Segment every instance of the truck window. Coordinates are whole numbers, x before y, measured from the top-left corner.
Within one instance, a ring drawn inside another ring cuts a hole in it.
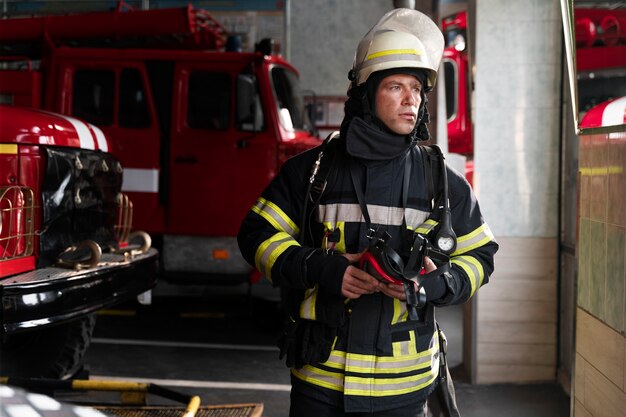
[[[230,74],[224,73],[201,71],[196,71],[191,74],[189,79],[188,94],[188,102],[187,123],[190,128],[201,129],[223,130],[228,129],[230,123],[231,93],[232,88]]]
[[[96,125],[113,125],[114,116],[114,97],[115,75],[113,71],[97,70],[77,70],[74,74],[73,85],[72,108],[72,115],[76,116]]]
[[[457,110],[457,99],[456,94],[458,87],[457,72],[456,65],[453,61],[449,60],[444,60],[443,63],[444,67],[445,83],[446,105],[446,112],[447,120],[449,121],[455,117]]]
[[[263,110],[261,104],[255,77],[249,74],[239,74],[237,78],[237,89],[236,122],[238,130],[249,131],[260,131],[264,129],[264,123]]]
[[[119,126],[127,128],[146,128],[150,126],[150,119],[145,89],[144,89],[140,72],[136,69],[132,68],[126,68],[121,71],[120,78],[119,101]]]
[[[279,111],[282,114],[287,114],[290,116],[293,129],[302,130],[306,130],[309,125],[305,112],[304,101],[299,86],[299,81],[296,75],[285,68],[276,66],[272,70],[272,81]],[[281,119],[284,124],[289,121]],[[292,126],[284,126],[288,128]]]

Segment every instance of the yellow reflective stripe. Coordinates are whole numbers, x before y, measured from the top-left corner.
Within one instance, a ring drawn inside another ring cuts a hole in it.
[[[299,233],[299,229],[293,221],[275,204],[261,197],[260,197],[252,208],[251,210],[266,219],[276,230],[287,233],[291,236],[295,236]]]
[[[397,323],[401,321],[402,315],[406,312],[406,308],[403,308],[405,304],[406,303],[402,302],[398,299],[393,298],[393,309],[394,309],[392,318],[391,323],[392,325]]]
[[[367,56],[367,60],[369,60],[384,56],[393,55],[421,55],[422,52],[418,50],[414,49],[394,49],[390,50],[387,50],[374,53]]]
[[[345,376],[345,382],[344,395],[376,397],[380,397],[405,394],[418,391],[432,385],[438,374],[438,365],[433,368],[423,373],[416,375],[399,378],[364,378],[352,376]]]
[[[482,285],[484,277],[484,270],[482,265],[476,258],[469,256],[459,256],[451,259],[451,263],[457,265],[462,268],[469,278],[471,286],[471,292],[470,296],[472,296],[476,290],[478,288]]]
[[[331,221],[324,221],[325,232],[331,232],[337,229],[339,229],[340,238],[338,242],[335,242],[334,250],[339,253],[342,254],[346,253],[345,238],[345,222],[339,221],[335,223]],[[325,239],[322,243],[322,249],[328,249],[332,246],[332,242],[325,242]],[[323,246],[326,244],[326,247]]]
[[[409,355],[418,355],[416,348],[415,341],[415,330],[414,332],[413,330],[409,332],[409,340],[408,351]],[[436,347],[438,351],[439,346],[437,342]],[[437,341],[438,343],[438,338]],[[432,345],[432,340],[431,343]]]
[[[406,317],[406,312],[405,303],[397,299],[393,299],[393,314],[391,322],[392,325],[398,323],[405,320],[402,319]],[[393,357],[405,356],[409,354],[407,343],[410,343],[407,341],[401,341],[397,342],[392,342]]]
[[[343,371],[345,369],[346,357],[346,353],[342,351],[335,350],[333,349],[327,361],[323,363],[323,365],[331,368],[338,369]]]
[[[337,252],[342,254],[346,253],[345,232],[345,222],[341,221],[339,223],[338,221],[336,227],[339,228],[340,232],[340,238],[339,242],[337,242],[335,249]]]
[[[339,372],[328,371],[312,365],[306,365],[301,369],[291,369],[292,375],[311,384],[341,392],[345,390],[345,395],[357,395],[388,396],[417,391],[431,384],[438,374],[439,364],[439,339],[435,331],[431,343],[431,348],[424,352],[399,358],[389,357],[377,357],[372,355],[352,354],[333,349],[327,361],[322,364],[326,367],[335,369]],[[429,366],[428,371],[405,377],[371,377],[372,374],[386,374],[391,375],[406,372],[413,372],[421,370]],[[366,362],[360,364],[364,366],[351,366],[349,362],[360,361],[369,361],[376,364],[368,367]],[[359,370],[369,376],[344,376],[343,372],[353,373]],[[403,342],[414,344],[414,340],[410,342]]]
[[[0,154],[17,154],[18,152],[18,148],[17,144],[0,144]]]
[[[318,290],[317,284],[314,288],[307,289],[305,293],[305,297],[300,306],[300,317],[304,319],[316,320],[316,314],[315,309]]]
[[[310,365],[306,365],[302,368],[298,369],[292,368],[291,372],[295,377],[311,384],[342,392],[344,387],[344,376],[340,373],[331,372],[316,368]]]
[[[416,371],[431,366],[433,361],[433,355],[438,352],[439,346],[436,333],[430,343],[431,347],[423,352],[416,353],[414,335],[410,341],[413,346],[412,349],[409,345],[409,355],[405,355],[397,357],[379,357],[371,355],[367,355],[347,353],[346,358],[346,372],[354,373],[373,374],[386,374]]]
[[[487,224],[482,224],[482,225],[470,233],[457,238],[457,247],[455,251],[451,256],[456,256],[470,251],[474,249],[482,246],[491,241],[495,239],[493,234]]]
[[[425,235],[429,233],[433,228],[437,226],[438,222],[434,220],[430,219],[427,219],[427,220],[418,226],[414,231],[421,234]]]
[[[404,341],[392,342],[392,348],[394,357],[395,356],[405,356],[409,355],[409,351],[410,347],[409,345],[413,342],[409,341]]]
[[[255,264],[258,270],[264,273],[265,277],[271,280],[271,270],[277,258],[290,246],[299,246],[298,242],[285,232],[279,232],[274,235],[260,244],[255,254]]]

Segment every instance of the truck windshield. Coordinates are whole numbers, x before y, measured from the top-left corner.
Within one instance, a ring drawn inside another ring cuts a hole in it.
[[[281,122],[286,129],[291,130],[310,130],[311,126],[307,112],[305,110],[304,100],[300,89],[299,80],[295,73],[283,67],[276,66],[271,70],[272,82],[279,112]]]

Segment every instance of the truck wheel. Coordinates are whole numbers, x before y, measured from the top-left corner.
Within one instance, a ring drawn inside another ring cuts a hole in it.
[[[4,341],[0,342],[0,376],[19,377],[32,377],[62,379],[70,378],[81,369],[86,351],[89,346],[96,320],[95,315],[91,315],[65,324],[39,330],[15,334],[7,337]]]

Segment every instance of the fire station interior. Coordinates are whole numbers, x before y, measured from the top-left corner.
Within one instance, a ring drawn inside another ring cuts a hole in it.
[[[143,1],[1,0],[0,56],[0,416],[112,415],[289,416],[290,374],[275,344],[283,328],[282,296],[264,271],[246,264],[235,241],[240,222],[287,159],[317,145],[340,127],[356,45],[380,16],[395,8],[412,8],[429,16],[444,33],[445,47],[434,90],[428,95],[430,142],[442,148],[447,164],[466,177],[499,246],[493,275],[466,304],[436,308],[436,317],[447,338],[447,360],[463,416],[626,417],[626,1],[580,0],[485,1],[467,0],[342,0]]]

